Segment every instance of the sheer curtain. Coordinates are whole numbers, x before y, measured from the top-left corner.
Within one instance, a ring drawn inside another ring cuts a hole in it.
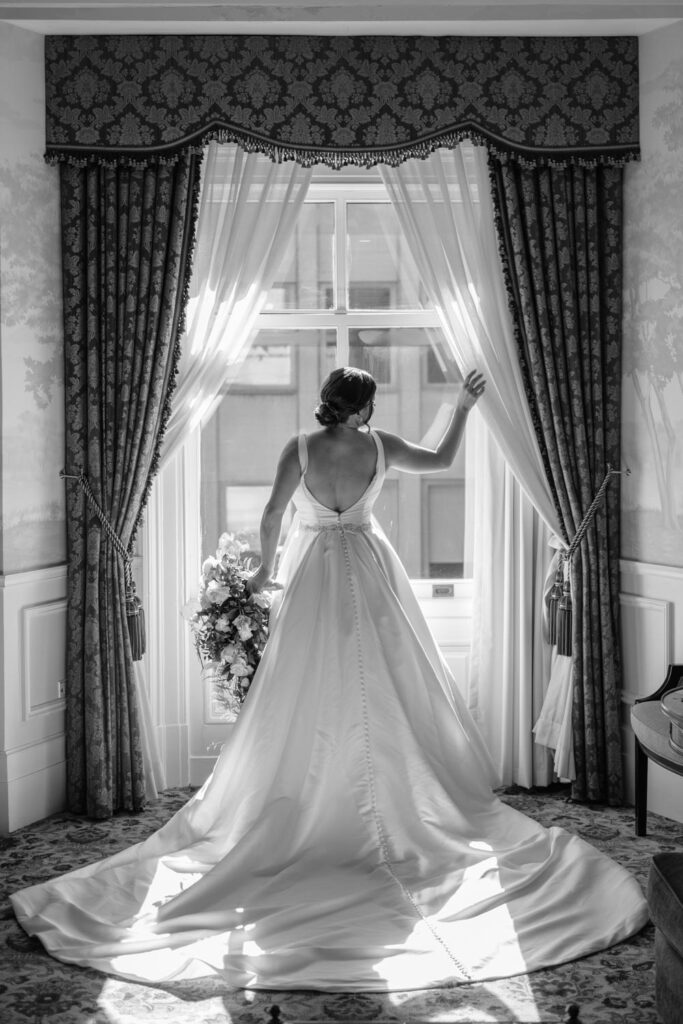
[[[221,398],[222,390],[234,377],[248,349],[250,335],[291,236],[307,192],[312,170],[291,161],[276,163],[261,153],[247,153],[234,145],[211,142],[206,153],[199,208],[192,288],[187,311],[187,326],[173,406],[162,452],[164,462],[191,432],[209,419]]]
[[[193,594],[201,557],[198,519],[189,514],[180,496],[187,487],[194,495],[199,485],[198,430],[210,417],[247,352],[253,327],[293,232],[313,172],[291,161],[277,164],[264,155],[212,142],[205,153],[196,234],[196,243],[179,374],[161,457],[161,472],[151,495],[146,538],[148,563],[153,567],[146,580],[151,646],[147,657],[156,729],[161,737],[171,784],[186,784],[188,683],[185,668],[194,662],[187,628],[174,631],[164,616],[165,607],[181,608]],[[148,728],[145,760],[152,765],[160,761],[154,730]]]
[[[524,393],[495,232],[486,150],[467,144],[393,167],[381,166],[382,176],[426,287],[438,311],[446,337],[462,372],[478,366],[489,381],[480,408],[491,435],[470,440],[470,465],[476,465],[478,500],[475,512],[474,553],[474,636],[470,677],[470,705],[488,741],[502,781],[528,785],[549,782],[551,773],[546,752],[534,748],[532,729],[539,712],[549,667],[540,627],[548,538],[560,532],[557,516]],[[476,434],[476,412],[470,433]]]

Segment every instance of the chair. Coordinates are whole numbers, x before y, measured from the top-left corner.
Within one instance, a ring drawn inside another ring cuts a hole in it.
[[[631,710],[631,724],[635,738],[635,830],[637,836],[645,836],[647,829],[646,821],[647,805],[648,759],[669,771],[683,776],[683,756],[676,753],[669,743],[669,720],[662,711],[659,703],[662,697],[671,690],[683,685],[683,665],[669,665],[667,677],[658,690],[649,696],[636,700]]]

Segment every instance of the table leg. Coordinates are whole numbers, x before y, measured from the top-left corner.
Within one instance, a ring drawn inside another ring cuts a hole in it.
[[[648,759],[636,737],[635,742],[635,830],[637,836],[645,836],[647,832],[647,795],[648,773]]]

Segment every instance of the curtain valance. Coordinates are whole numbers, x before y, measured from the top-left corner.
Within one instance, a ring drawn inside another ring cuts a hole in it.
[[[636,37],[510,37],[195,35],[48,36],[46,40],[47,160],[79,163],[172,160],[183,150],[202,147],[210,138],[235,142],[246,150],[265,152],[275,160],[294,159],[303,164],[394,164],[470,138],[502,156],[526,163],[622,163],[638,155],[638,53]]]

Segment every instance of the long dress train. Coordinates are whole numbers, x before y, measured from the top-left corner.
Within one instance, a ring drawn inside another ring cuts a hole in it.
[[[628,872],[581,840],[559,828],[545,829],[500,801],[491,790],[493,774],[488,754],[423,618],[402,565],[371,514],[386,471],[381,440],[375,433],[377,470],[363,497],[340,515],[320,504],[306,486],[306,439],[300,438],[301,480],[294,499],[298,511],[281,560],[282,599],[271,615],[271,635],[247,700],[207,782],[170,821],[149,839],[108,858],[11,896],[18,921],[57,958],[129,978],[155,982],[215,975],[236,987],[353,990],[408,989],[505,977],[561,963],[610,946],[642,928],[648,912],[639,886]]]

